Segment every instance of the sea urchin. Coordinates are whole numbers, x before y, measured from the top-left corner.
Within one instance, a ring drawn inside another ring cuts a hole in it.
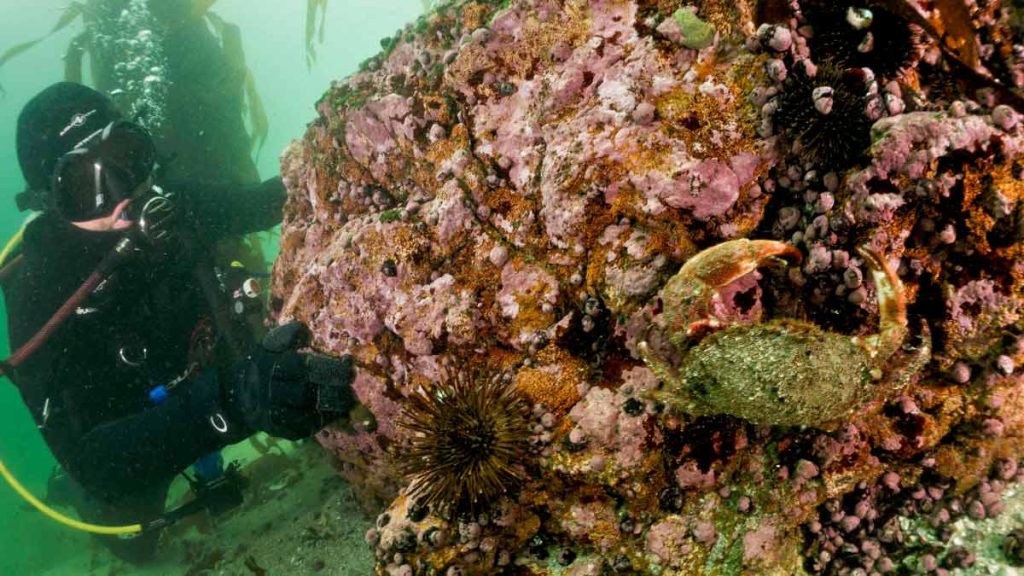
[[[410,479],[410,497],[439,513],[475,513],[518,484],[523,476],[522,461],[527,451],[530,434],[527,405],[503,372],[490,374],[477,371],[452,373],[428,389],[409,395],[399,424],[412,433],[399,464],[403,473]]]
[[[800,3],[807,24],[812,28],[813,32],[809,41],[812,57],[823,63],[828,63],[841,68],[870,68],[881,77],[892,78],[902,70],[912,66],[918,56],[920,40],[918,32],[903,19],[877,3],[849,4],[832,0],[817,0]]]
[[[871,97],[870,92],[870,71],[863,69],[842,70],[828,65],[820,65],[812,77],[799,70],[790,75],[778,97],[778,107],[773,119],[776,126],[790,142],[800,141],[801,156],[829,169],[843,169],[854,163],[870,143],[870,127],[873,121],[868,112]]]

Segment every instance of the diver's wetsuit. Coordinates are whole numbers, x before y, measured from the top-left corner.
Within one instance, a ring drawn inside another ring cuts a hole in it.
[[[183,253],[180,242],[166,255],[144,250],[123,264],[56,330],[51,339],[15,370],[15,382],[58,462],[104,509],[116,509],[119,503],[150,502],[148,508],[160,514],[169,481],[199,457],[249,435],[250,430],[215,431],[208,419],[221,401],[216,369],[208,368],[176,388],[167,401],[155,406],[147,394],[156,386],[169,382],[186,371],[197,327],[212,320],[212,313],[194,274],[199,258],[217,238],[263,230],[279,222],[285,193],[279,177],[251,187],[215,185],[165,185],[181,197],[181,222],[194,229],[199,249]],[[85,232],[47,213],[27,225],[22,245],[23,265],[4,287],[12,351],[32,337],[98,265],[122,234]],[[92,514],[109,522],[110,513]],[[133,522],[150,518],[122,518]],[[139,506],[126,506],[137,513]]]

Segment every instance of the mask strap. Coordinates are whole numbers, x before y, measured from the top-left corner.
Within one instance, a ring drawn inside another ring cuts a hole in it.
[[[15,201],[19,212],[32,211],[42,212],[48,208],[48,197],[49,193],[47,190],[33,189],[27,189],[15,195]]]

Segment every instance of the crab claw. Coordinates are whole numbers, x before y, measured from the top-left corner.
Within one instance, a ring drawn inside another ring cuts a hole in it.
[[[684,264],[678,275],[698,280],[714,288],[724,286],[766,264],[782,262],[787,264],[800,262],[803,256],[798,249],[782,242],[771,240],[759,240],[739,239],[718,244],[699,253]]]
[[[710,310],[710,304],[718,289],[731,283],[765,265],[779,263],[799,263],[802,254],[794,247],[778,241],[738,239],[713,246],[699,253],[688,260],[676,275],[667,282],[660,294],[663,313],[657,322],[678,346],[684,347],[686,342],[693,344],[721,326]]]
[[[902,284],[888,263],[878,253],[862,246],[857,248],[858,253],[870,269],[877,296],[879,311],[879,333],[859,340],[870,354],[884,359],[892,355],[902,344],[908,333],[906,305]]]

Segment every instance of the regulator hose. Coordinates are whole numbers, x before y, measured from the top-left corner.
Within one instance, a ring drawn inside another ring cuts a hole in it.
[[[143,532],[147,527],[142,524],[136,524],[120,526],[105,526],[86,523],[69,517],[51,508],[31,494],[9,471],[0,459],[0,474],[17,494],[39,511],[51,519],[71,528],[90,533],[104,535],[131,535]]]
[[[130,238],[124,237],[115,247],[100,263],[97,267],[72,295],[30,339],[22,345],[8,358],[0,363],[0,375],[11,376],[11,369],[18,366],[48,340],[56,328],[68,318],[85,298],[89,295],[130,252],[133,244]]]

